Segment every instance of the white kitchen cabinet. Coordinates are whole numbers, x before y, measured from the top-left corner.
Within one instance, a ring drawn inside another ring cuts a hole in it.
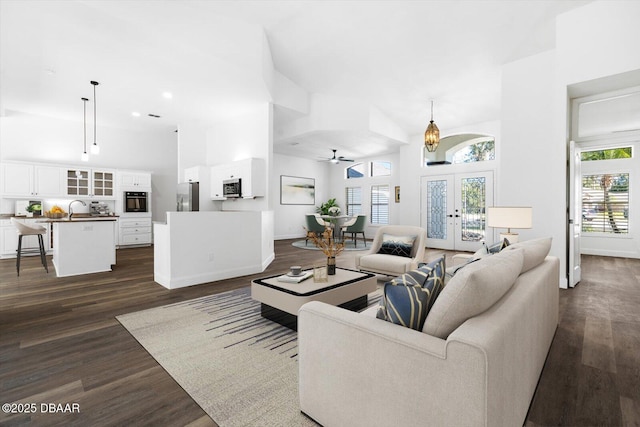
[[[143,218],[119,218],[119,246],[136,245],[147,245],[151,244],[152,238],[152,219],[147,217]]]
[[[211,181],[211,200],[226,200],[223,194],[223,182],[225,179],[229,179],[230,175],[232,174],[230,165],[218,165],[211,167],[210,173]]]
[[[92,169],[91,174],[92,178],[91,182],[92,186],[92,197],[96,198],[113,199],[115,196],[115,177],[116,175],[114,170],[100,170]]]
[[[39,196],[58,196],[63,193],[63,186],[64,182],[63,175],[63,169],[57,166],[36,165],[34,168],[34,195]]]
[[[81,169],[67,168],[65,173],[66,177],[66,195],[71,196],[84,196],[101,199],[115,199],[115,171],[103,169]]]
[[[37,165],[22,163],[2,163],[2,194],[6,197],[14,197],[50,196],[54,197],[64,194],[63,187],[63,169],[57,166]]]
[[[211,167],[211,198],[214,200],[226,200],[223,195],[223,181],[227,179],[240,178],[241,184],[242,198],[248,198],[263,197],[265,194],[266,171],[265,160],[256,158],[250,158],[227,164],[219,165]]]
[[[265,183],[267,179],[265,172],[265,163],[263,159],[251,158],[236,162],[238,167],[237,175],[242,179],[242,197],[247,198],[264,197],[266,188]]]
[[[185,168],[184,173],[184,182],[203,182],[206,178],[207,174],[204,166],[193,166],[195,167]]]
[[[72,196],[90,196],[90,180],[89,178],[91,173],[89,169],[78,169],[68,168],[66,171],[66,194]]]
[[[33,192],[34,179],[33,178],[33,166],[29,164],[18,164],[4,163],[1,165],[2,183],[2,194],[6,196],[31,196]]]
[[[15,226],[11,223],[10,219],[2,219],[0,222],[0,258],[6,258],[15,257],[18,243],[18,235]],[[42,218],[21,218],[18,220],[30,226],[39,225],[44,227],[48,230],[43,237],[46,251],[50,252],[52,248],[51,243],[51,233],[49,224],[43,223],[37,223]],[[22,243],[22,249],[39,249],[38,239],[37,235],[32,235],[28,236],[23,236]]]
[[[132,188],[134,189],[151,188],[151,174],[144,172],[118,171],[119,183],[122,188]]]

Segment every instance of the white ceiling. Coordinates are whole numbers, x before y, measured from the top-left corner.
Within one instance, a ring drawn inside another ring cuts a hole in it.
[[[135,129],[175,129],[177,124],[189,120],[213,121],[236,115],[254,103],[269,100],[270,95],[255,68],[255,52],[246,49],[264,27],[276,69],[307,91],[358,99],[376,107],[411,135],[423,132],[429,119],[429,100],[434,99],[434,119],[444,135],[447,128],[499,119],[501,65],[555,47],[555,17],[560,13],[584,5],[587,1],[364,1],[63,1],[1,0],[0,108],[7,116],[18,111],[82,121],[82,97],[93,98],[90,80],[100,81],[97,91],[99,123]],[[362,135],[345,137],[323,134],[320,139],[330,157],[330,148],[342,148],[341,156],[362,156],[355,147],[362,143]],[[173,92],[171,101],[161,96],[163,91]],[[276,114],[276,120],[290,120],[286,114]],[[141,112],[142,118],[131,117],[131,111]],[[159,114],[160,120],[147,117],[148,113]]]

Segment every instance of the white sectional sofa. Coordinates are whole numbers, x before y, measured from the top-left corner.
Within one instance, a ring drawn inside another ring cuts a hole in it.
[[[484,277],[486,292],[492,292],[491,278],[503,278],[500,253],[470,264],[454,276],[441,293],[428,316],[423,331],[417,331],[375,318],[374,308],[359,314],[319,302],[306,303],[300,310],[298,320],[299,346],[299,387],[301,411],[324,426],[512,426],[523,425],[558,323],[559,259],[547,255],[551,242],[545,241],[522,242],[511,247],[522,252],[519,273],[505,294],[487,309],[465,321],[449,333],[445,324],[452,319],[442,315],[446,304],[459,311],[465,302],[457,285],[450,287],[457,275],[466,270],[471,299],[481,299],[479,285],[472,283],[479,275]],[[432,315],[441,318],[434,323]],[[422,332],[430,329],[433,334]]]

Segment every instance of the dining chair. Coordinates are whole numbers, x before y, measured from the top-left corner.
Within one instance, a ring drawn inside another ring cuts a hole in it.
[[[366,215],[358,215],[354,222],[350,225],[345,224],[342,228],[342,238],[344,242],[344,234],[351,234],[351,239],[354,240],[354,246],[357,246],[357,234],[362,234],[363,243],[366,248],[366,238],[364,229],[366,224]]]

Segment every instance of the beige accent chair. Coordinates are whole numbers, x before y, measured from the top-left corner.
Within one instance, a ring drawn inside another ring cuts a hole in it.
[[[414,226],[392,225],[379,227],[373,240],[371,249],[365,253],[360,254],[356,254],[355,261],[356,270],[371,272],[389,276],[397,276],[417,268],[419,263],[423,261],[425,252],[426,232],[424,228]],[[379,254],[378,252],[382,244],[384,234],[399,236],[416,236],[411,253],[411,258],[407,257],[384,254]]]

